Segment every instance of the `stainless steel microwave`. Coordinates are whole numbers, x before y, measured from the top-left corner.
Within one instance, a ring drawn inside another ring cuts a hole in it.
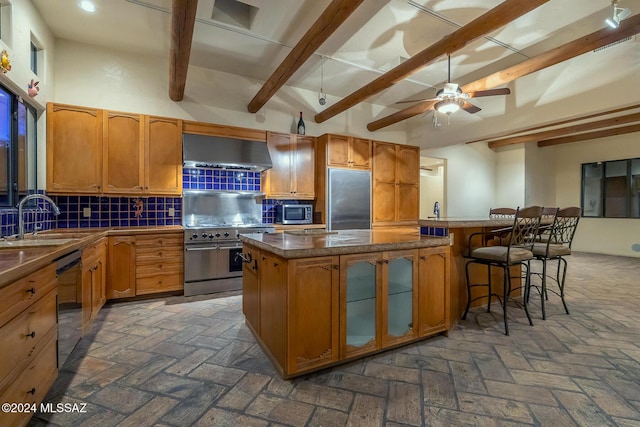
[[[276,216],[275,221],[276,223],[285,225],[292,224],[311,224],[313,221],[313,206],[310,204],[282,204],[280,205],[276,205]]]

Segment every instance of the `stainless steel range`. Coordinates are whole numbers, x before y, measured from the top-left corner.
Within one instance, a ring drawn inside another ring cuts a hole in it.
[[[263,233],[274,232],[274,227],[261,223],[263,193],[189,190],[185,190],[183,194],[184,258],[184,295],[188,296],[242,289],[242,260],[237,256],[242,250],[239,235],[243,233]]]

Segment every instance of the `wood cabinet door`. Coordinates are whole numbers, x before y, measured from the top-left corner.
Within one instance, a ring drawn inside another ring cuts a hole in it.
[[[243,313],[247,322],[258,336],[260,336],[260,277],[259,262],[261,255],[259,249],[248,245],[243,245],[243,253],[250,262],[243,264],[242,301]]]
[[[414,222],[418,221],[419,217],[419,185],[414,185],[398,184],[397,187],[398,208],[397,217],[397,221],[401,222],[405,222],[409,221]]]
[[[350,167],[350,157],[349,153],[350,149],[349,137],[340,135],[328,135],[327,144],[327,167]]]
[[[420,336],[426,336],[448,330],[450,328],[449,289],[449,247],[437,247],[435,248],[424,248],[419,250],[419,325],[418,332]]]
[[[396,144],[378,142],[374,140],[373,149],[373,178],[374,182],[396,183]]]
[[[113,299],[131,297],[136,296],[136,291],[135,287],[136,281],[136,265],[135,236],[113,236],[109,238],[109,258],[108,268],[109,272],[107,281],[106,296],[107,299]]]
[[[296,135],[296,140],[292,166],[294,170],[293,174],[295,178],[294,198],[303,199],[313,199],[315,196],[315,153],[316,137]]]
[[[177,119],[171,119],[159,117],[145,116],[145,191],[150,194],[182,195],[182,121]]]
[[[82,323],[82,334],[85,335],[89,330],[92,318],[92,302],[93,300],[92,293],[95,262],[95,248],[91,248],[83,251],[82,262],[82,282],[81,301]]]
[[[351,154],[350,158],[351,162],[351,167],[360,169],[371,170],[371,140],[358,138],[352,138],[351,143]]]
[[[339,354],[339,256],[290,260],[289,264],[288,307],[288,340],[287,373],[291,374],[308,370],[337,361]]]
[[[105,193],[128,194],[142,193],[145,184],[144,169],[144,120],[142,115],[104,111],[103,124],[103,180]]]
[[[265,172],[265,192],[268,197],[277,198],[291,198],[293,191],[291,165],[292,152],[291,135],[272,132],[267,132],[267,144],[273,167]]]
[[[366,253],[340,256],[340,359],[348,358],[369,353],[381,348],[381,336],[382,308],[380,296],[382,283],[379,266],[383,261],[381,253]]]
[[[374,182],[373,187],[372,203],[373,209],[373,223],[396,222],[396,184],[392,183],[378,182]]]
[[[47,177],[47,193],[100,193],[102,189],[102,110],[89,108],[62,105],[49,103],[47,107],[47,165],[46,169]]]
[[[106,301],[107,269],[107,262],[108,242],[108,238],[102,238],[96,246],[96,271],[95,278],[96,282],[95,287],[96,293],[93,297],[93,310],[92,317],[95,317]]]
[[[418,285],[419,281],[418,270],[418,250],[404,250],[383,253],[383,261],[381,265],[382,287],[381,297],[382,315],[381,327],[382,331],[382,346],[385,347],[412,340],[418,336]]]
[[[401,184],[419,184],[419,176],[420,156],[419,147],[403,145],[398,145],[397,150],[396,164],[397,170],[397,182]]]
[[[261,308],[259,312],[260,337],[279,366],[286,367],[287,347],[287,281],[288,261],[268,252],[261,251],[258,267],[260,276],[260,299],[259,304]]]

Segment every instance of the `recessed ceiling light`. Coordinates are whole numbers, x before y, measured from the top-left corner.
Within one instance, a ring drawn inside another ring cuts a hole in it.
[[[78,6],[82,9],[87,12],[93,13],[96,12],[96,6],[91,1],[87,0],[82,0],[78,2]]]

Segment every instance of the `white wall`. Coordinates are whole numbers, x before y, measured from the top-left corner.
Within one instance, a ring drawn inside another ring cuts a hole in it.
[[[640,146],[638,133],[617,136],[556,146],[554,153],[556,161],[555,178],[556,203],[559,207],[580,206],[581,188],[581,164],[591,162],[623,159],[640,157]],[[573,243],[573,248],[578,251],[583,251],[625,256],[640,257],[640,252],[634,251],[632,245],[640,245],[640,219],[602,218],[581,218]]]
[[[486,217],[495,200],[495,183],[496,179],[495,168],[496,153],[489,149],[486,144],[467,144],[435,149],[422,150],[421,155],[446,159],[447,163],[447,170],[445,184],[446,211],[448,217]]]
[[[525,173],[524,194],[525,206],[530,206],[534,205],[550,207],[557,207],[556,201],[555,178],[556,169],[555,150],[554,146],[541,148],[537,147],[537,142],[529,142],[524,144],[524,167]]]
[[[523,145],[511,146],[504,147],[496,151],[495,161],[496,169],[495,194],[494,207],[507,207],[516,208],[525,206],[525,151]]]

